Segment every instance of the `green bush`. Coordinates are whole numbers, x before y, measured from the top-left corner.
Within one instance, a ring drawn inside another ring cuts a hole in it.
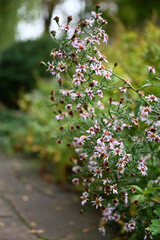
[[[22,42],[18,42],[13,45],[2,53],[0,64],[0,80],[1,84],[0,91],[0,101],[9,107],[17,107],[17,101],[19,98],[20,92],[24,92],[29,91],[34,88],[35,89],[37,76],[45,77],[50,75],[40,66],[40,60],[47,60],[47,57],[50,52],[50,49],[56,48],[56,43],[49,37],[44,37],[37,40],[28,41]]]

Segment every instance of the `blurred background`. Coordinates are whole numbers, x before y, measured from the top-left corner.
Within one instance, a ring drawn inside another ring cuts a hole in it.
[[[56,42],[50,37],[50,31],[57,28],[53,19],[56,15],[60,17],[60,23],[64,23],[68,15],[72,15],[74,25],[80,20],[89,17],[90,11],[94,10],[94,4],[100,4],[103,17],[109,21],[105,29],[109,36],[109,41],[108,46],[101,50],[107,58],[109,62],[109,66],[113,67],[114,62],[118,62],[117,72],[131,81],[135,85],[142,83],[147,75],[147,65],[154,65],[158,74],[160,67],[160,0],[101,0],[30,0],[0,0],[0,103],[0,148],[8,154],[21,153],[31,157],[35,157],[39,161],[41,174],[46,178],[60,183],[65,184],[67,180],[67,176],[70,172],[71,164],[69,160],[72,151],[66,147],[66,144],[56,145],[53,138],[58,134],[59,125],[54,118],[50,104],[50,90],[56,88],[57,84],[54,78],[39,64],[41,60],[45,61],[49,60],[50,51],[54,48],[58,47]]]

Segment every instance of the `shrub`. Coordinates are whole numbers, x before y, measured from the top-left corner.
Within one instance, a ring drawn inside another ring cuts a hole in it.
[[[111,224],[121,227],[121,233],[127,233],[128,238],[133,239],[159,239],[155,236],[151,237],[153,225],[149,228],[153,214],[153,210],[158,207],[160,197],[159,188],[159,178],[160,173],[159,166],[160,120],[160,99],[151,92],[151,87],[156,85],[160,78],[155,76],[155,68],[152,66],[148,66],[148,75],[146,80],[142,82],[140,86],[135,87],[130,79],[123,78],[115,73],[116,62],[112,69],[107,67],[108,61],[100,52],[100,45],[107,43],[108,36],[101,26],[107,23],[98,11],[99,6],[96,6],[96,11],[91,11],[91,18],[80,22],[76,28],[72,29],[69,23],[70,18],[68,16],[68,22],[60,27],[66,36],[61,43],[60,49],[51,53],[51,62],[44,63],[49,71],[58,78],[59,88],[59,92],[51,90],[51,97],[53,108],[56,118],[64,128],[62,132],[62,137],[57,140],[60,145],[65,140],[69,141],[70,146],[74,147],[79,157],[72,159],[74,176],[73,183],[78,185],[80,182],[84,189],[81,198],[81,203],[83,207],[82,212],[86,211],[89,206],[94,206],[102,212],[102,218],[99,229],[104,235],[107,227]],[[63,75],[67,76],[70,86],[66,88],[66,80]],[[59,23],[57,16],[55,19],[59,26]],[[117,93],[112,97],[111,92]]]
[[[43,76],[47,76],[47,73],[42,70],[39,65],[39,60],[42,56],[45,60],[50,51],[50,49],[55,47],[56,45],[54,41],[47,37],[44,37],[37,40],[28,41],[24,42],[18,42],[13,45],[2,53],[0,64],[0,80],[1,84],[0,91],[0,101],[9,107],[18,107],[17,102],[19,98],[20,92],[25,92],[30,90],[36,87],[36,81],[37,75]]]

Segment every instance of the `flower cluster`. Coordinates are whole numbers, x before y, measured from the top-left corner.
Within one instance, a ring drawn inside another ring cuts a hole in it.
[[[49,72],[58,79],[59,91],[56,95],[53,90],[51,93],[51,98],[54,107],[53,111],[61,125],[62,135],[69,140],[68,146],[72,146],[75,150],[77,154],[77,158],[72,159],[74,176],[72,182],[76,185],[81,184],[84,189],[81,197],[81,203],[84,208],[90,205],[94,206],[102,212],[102,221],[99,231],[105,234],[105,225],[114,222],[120,226],[127,232],[133,232],[137,230],[141,227],[143,229],[142,234],[145,240],[150,234],[145,230],[149,218],[139,211],[142,207],[144,209],[154,206],[147,202],[145,197],[142,193],[141,187],[151,181],[155,184],[159,183],[159,173],[157,169],[157,176],[152,175],[152,167],[158,167],[160,135],[160,99],[153,94],[146,95],[141,91],[135,88],[130,81],[117,75],[114,70],[118,63],[114,63],[114,69],[108,68],[108,62],[105,56],[100,51],[105,44],[107,44],[108,36],[102,26],[106,25],[107,21],[102,18],[102,14],[98,12],[98,5],[96,11],[92,11],[90,19],[81,21],[77,27],[72,28],[69,21],[60,27],[63,32],[63,38],[61,41],[60,48],[51,52],[51,62],[49,61],[45,64]],[[155,74],[155,67],[148,66],[149,74]],[[110,96],[113,91],[117,92],[117,97],[114,99]],[[63,140],[58,140],[59,144]]]

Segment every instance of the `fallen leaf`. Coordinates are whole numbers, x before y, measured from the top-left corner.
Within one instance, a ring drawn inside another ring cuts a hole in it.
[[[61,211],[62,210],[61,206],[56,206],[56,211]]]
[[[73,226],[75,223],[74,221],[69,221],[69,225]]]
[[[36,233],[36,230],[34,229],[30,230],[28,230],[29,233],[34,234]]]
[[[0,222],[0,227],[4,227],[6,225],[2,222]]]
[[[47,195],[52,195],[53,193],[54,192],[50,189],[46,189],[45,192]]]
[[[89,232],[89,228],[84,228],[83,227],[82,232],[85,233]]]
[[[31,222],[29,223],[31,227],[35,227],[37,224],[35,222]]]
[[[23,196],[22,197],[23,201],[27,202],[28,200],[29,202],[29,197],[25,195]]]
[[[37,233],[42,234],[40,233],[44,233],[44,230],[43,229],[39,229],[38,228]]]

